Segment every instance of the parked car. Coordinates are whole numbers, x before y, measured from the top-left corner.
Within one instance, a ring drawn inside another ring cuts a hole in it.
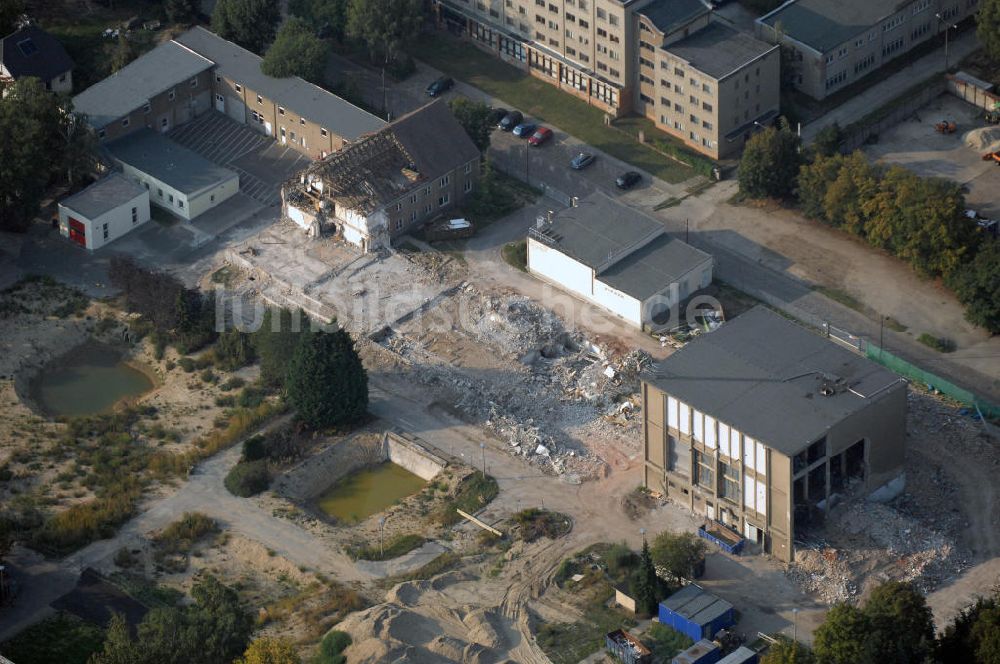
[[[507,109],[496,107],[492,107],[490,111],[488,118],[488,124],[495,126],[499,124],[499,123],[508,113]]]
[[[440,77],[429,85],[426,90],[427,94],[432,97],[437,97],[453,87],[454,83],[453,79],[449,77]]]
[[[518,111],[511,111],[500,120],[498,127],[503,131],[511,131],[518,125],[522,123],[523,119],[523,114]]]
[[[571,167],[575,170],[581,170],[591,165],[596,159],[595,155],[588,153],[579,153],[571,162]]]
[[[633,171],[628,171],[617,177],[615,183],[618,188],[624,190],[629,189],[641,181],[642,177],[640,173]]]
[[[537,125],[531,122],[522,122],[513,129],[513,135],[523,138],[527,138],[535,132]]]
[[[528,139],[528,143],[533,146],[539,146],[551,139],[553,135],[553,133],[551,129],[543,127],[539,127]]]

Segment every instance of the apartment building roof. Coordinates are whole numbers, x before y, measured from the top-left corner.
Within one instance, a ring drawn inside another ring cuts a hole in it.
[[[866,31],[897,12],[908,3],[897,0],[790,0],[757,20],[773,28],[779,23],[784,34],[822,53],[826,52],[849,40],[859,33]]]
[[[636,12],[645,16],[660,30],[665,34],[669,34],[682,27],[686,24],[710,11],[710,7],[701,0],[655,0],[654,2],[641,8]]]
[[[194,77],[213,66],[212,61],[174,42],[165,42],[127,65],[120,70],[86,89],[74,98],[74,108],[77,112],[86,114],[91,125],[96,128],[101,128],[126,116],[143,105],[152,98]]]
[[[74,63],[59,40],[36,26],[31,25],[20,29],[2,38],[0,45],[0,61],[13,78],[36,77],[43,81],[48,81],[72,69]]]
[[[706,27],[677,42],[668,45],[663,48],[674,55],[690,63],[692,67],[716,79],[722,79],[749,63],[772,50],[779,48],[718,22],[712,22]]]
[[[408,191],[420,187],[479,157],[480,153],[465,131],[452,114],[443,100],[437,100],[399,118],[382,129],[335,153],[308,169],[309,174],[319,176],[324,182],[324,192],[342,201],[345,206],[368,214],[383,205],[397,199]]]
[[[714,417],[788,456],[794,455],[825,434],[828,430],[848,416],[862,409],[889,390],[905,384],[899,377],[871,361],[842,347],[762,306],[758,306],[728,322],[712,333],[702,335],[657,365],[644,376],[645,380],[696,409]]]
[[[146,189],[142,186],[118,173],[113,172],[79,192],[59,202],[59,205],[73,211],[86,218],[91,220],[124,204],[145,193]]]
[[[109,143],[107,148],[114,158],[188,196],[194,196],[207,189],[238,176],[235,172],[212,163],[203,157],[149,128],[145,128]]]
[[[221,75],[254,91],[310,121],[350,141],[356,140],[362,135],[377,131],[386,124],[383,120],[331,93],[298,77],[276,78],[265,75],[260,69],[261,58],[252,52],[224,39],[200,26],[195,26],[173,40],[212,61]]]

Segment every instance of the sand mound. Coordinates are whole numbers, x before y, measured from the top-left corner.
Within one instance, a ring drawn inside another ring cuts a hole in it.
[[[430,582],[423,580],[400,583],[389,591],[386,596],[387,602],[397,604],[404,606],[413,606],[418,603],[419,599],[428,588]]]
[[[504,639],[491,620],[493,616],[494,609],[476,609],[467,614],[463,619],[463,624],[467,627],[469,640],[492,649],[503,646]]]
[[[982,127],[967,132],[963,138],[966,145],[978,152],[986,153],[1000,150],[1000,127]]]
[[[464,661],[464,651],[468,644],[462,640],[444,635],[440,635],[427,645],[427,649],[431,652],[449,661],[460,662]]]
[[[450,586],[458,583],[475,579],[475,575],[467,571],[462,570],[460,571],[453,571],[444,573],[433,578],[430,582],[430,587],[437,591],[440,591]]]

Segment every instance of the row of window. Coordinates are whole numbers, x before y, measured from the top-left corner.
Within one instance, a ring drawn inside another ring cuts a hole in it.
[[[838,86],[844,82],[847,78],[847,74],[846,70],[843,70],[827,78],[825,86],[827,90]]]
[[[738,462],[742,459],[745,466],[754,470],[760,475],[766,475],[766,449],[764,445],[734,428],[708,415],[701,412],[671,396],[667,397],[667,425],[683,434],[690,435],[695,441],[703,444],[707,448],[713,450],[718,449],[720,454]]]

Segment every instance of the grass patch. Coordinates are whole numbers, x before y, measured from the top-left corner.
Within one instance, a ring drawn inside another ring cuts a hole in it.
[[[949,339],[936,337],[926,332],[920,335],[917,339],[919,342],[941,353],[949,353],[957,349],[955,342]]]
[[[367,560],[372,561],[387,560],[399,557],[422,546],[427,541],[424,537],[414,534],[398,535],[385,543],[383,552],[377,542],[359,546],[348,546],[345,550],[348,556],[355,560]]]
[[[236,272],[232,265],[224,265],[212,273],[210,278],[212,283],[228,286],[232,283],[236,276]]]
[[[682,202],[682,199],[673,196],[666,199],[653,207],[657,211],[677,206]]]
[[[605,634],[616,629],[632,627],[637,623],[624,613],[606,606],[600,601],[594,601],[583,610],[580,620],[570,623],[540,623],[536,635],[537,643],[554,664],[575,664],[601,649],[604,645]],[[608,583],[600,594],[606,601],[614,592]]]
[[[840,289],[823,286],[817,286],[813,289],[826,297],[854,310],[867,315],[868,309],[865,305],[853,296],[846,292]]]
[[[519,536],[526,542],[533,542],[542,537],[550,539],[556,539],[569,533],[572,528],[572,520],[564,514],[536,508],[528,508],[514,515],[512,519],[518,531]]]
[[[12,661],[18,664],[87,664],[91,655],[102,648],[104,640],[104,630],[67,613],[60,613],[26,629],[10,640],[0,644],[0,652]]]
[[[518,241],[509,243],[503,246],[501,250],[501,254],[504,261],[513,267],[523,272],[527,272],[527,240],[520,240]]]
[[[494,499],[498,493],[498,486],[494,478],[477,471],[465,477],[456,488],[455,493],[442,506],[438,515],[438,520],[441,525],[447,527],[459,522],[462,518],[455,510],[460,509],[466,513],[473,514]]]
[[[647,644],[653,652],[655,658],[664,662],[669,661],[679,653],[693,645],[693,641],[686,635],[659,623],[652,623],[646,635]]]
[[[220,529],[214,520],[199,512],[185,512],[180,519],[170,524],[152,539],[159,549],[167,553],[188,553],[200,539],[210,534],[218,533]]]
[[[477,188],[463,206],[463,211],[469,219],[475,223],[477,230],[485,227],[527,205],[534,203],[541,194],[541,192],[513,177],[488,167]]]
[[[884,321],[886,327],[896,332],[901,333],[908,331],[908,327],[897,321],[893,318],[887,316]]]
[[[441,32],[422,34],[412,47],[412,53],[432,66],[468,83],[544,122],[553,124],[584,142],[616,158],[647,171],[665,181],[675,183],[688,179],[696,173],[692,168],[635,141],[622,141],[621,132],[604,124],[604,112],[528,74],[485,53],[474,46]]]
[[[446,551],[419,568],[411,572],[395,576],[385,577],[378,582],[381,587],[388,588],[403,582],[428,579],[455,568],[459,565],[462,559],[460,555],[451,551]]]

